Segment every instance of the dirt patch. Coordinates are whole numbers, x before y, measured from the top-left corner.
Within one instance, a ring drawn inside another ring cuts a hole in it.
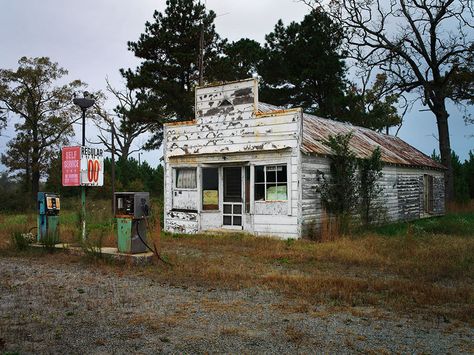
[[[146,271],[137,268],[135,273],[125,270],[119,273],[116,266],[110,270],[85,263],[76,258],[53,255],[24,258],[0,257],[0,351],[27,353],[118,353],[141,352],[145,353],[168,352],[182,353],[225,352],[238,353],[259,352],[296,352],[307,353],[323,350],[330,353],[351,351],[374,352],[467,353],[474,350],[474,330],[469,325],[436,316],[429,317],[416,315],[405,317],[374,307],[333,307],[321,303],[296,301],[273,290],[256,287],[246,287],[236,290],[220,287],[201,287],[183,284],[172,286],[145,276]]]

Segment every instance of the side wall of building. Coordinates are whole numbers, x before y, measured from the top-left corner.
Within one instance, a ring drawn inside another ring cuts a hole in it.
[[[438,170],[391,166],[386,165],[383,169],[383,175],[379,182],[383,190],[378,202],[381,207],[379,219],[383,221],[404,221],[445,214],[444,197],[444,172]],[[318,232],[321,226],[321,222],[325,217],[318,189],[322,181],[321,174],[329,178],[329,159],[321,156],[303,154],[301,160],[301,175],[302,197],[300,205],[300,212],[303,236],[308,236],[309,233]],[[433,181],[432,192],[433,201],[432,209],[429,213],[425,211],[424,191],[425,175],[432,176]]]

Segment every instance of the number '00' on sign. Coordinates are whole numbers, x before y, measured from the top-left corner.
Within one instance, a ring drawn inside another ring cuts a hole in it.
[[[88,165],[88,180],[91,184],[93,182],[97,183],[99,178],[100,164],[98,160],[94,160],[90,159],[88,161],[87,167]]]

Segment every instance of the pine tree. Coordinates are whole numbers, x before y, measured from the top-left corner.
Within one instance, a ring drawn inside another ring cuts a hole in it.
[[[128,48],[143,62],[134,70],[122,70],[122,74],[126,77],[129,88],[138,90],[139,106],[135,111],[132,119],[158,124],[155,128],[167,120],[191,120],[194,116],[194,88],[199,84],[200,70],[199,65],[201,34],[203,35],[202,47],[204,76],[208,67],[216,61],[224,43],[215,31],[214,20],[216,16],[213,11],[207,12],[204,6],[199,2],[192,0],[167,0],[164,13],[156,11],[153,16],[154,21],[145,23],[145,31],[136,42],[128,42]],[[161,130],[157,130],[156,134],[149,141],[148,148],[158,148],[161,144],[162,137]]]

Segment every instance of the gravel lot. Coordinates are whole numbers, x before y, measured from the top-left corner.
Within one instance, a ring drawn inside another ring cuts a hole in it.
[[[321,305],[303,307],[273,292],[259,289],[249,289],[237,291],[191,287],[180,287],[160,284],[145,277],[136,276],[131,272],[112,272],[93,264],[87,264],[74,257],[66,258],[50,257],[25,258],[0,257],[0,352],[39,353],[205,353],[278,353],[312,352],[345,353],[361,352],[385,353],[397,352],[408,353],[474,353],[474,329],[468,325],[443,319],[424,319],[418,315],[408,318],[374,308],[338,308]]]

